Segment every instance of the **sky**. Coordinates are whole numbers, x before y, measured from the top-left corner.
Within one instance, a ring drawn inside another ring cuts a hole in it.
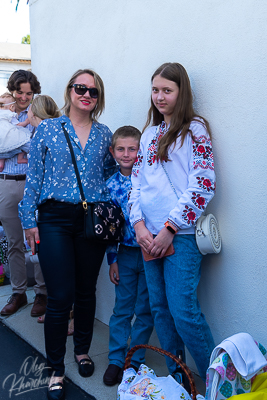
[[[0,42],[17,43],[21,43],[22,38],[28,34],[30,34],[29,13],[29,3],[27,6],[27,0],[20,0],[17,11],[15,11],[17,2],[17,0],[0,0]]]

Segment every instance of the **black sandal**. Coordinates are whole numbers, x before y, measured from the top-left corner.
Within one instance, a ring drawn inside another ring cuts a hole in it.
[[[64,400],[65,398],[65,392],[64,383],[59,381],[60,382],[54,383],[48,387],[47,396],[49,400]]]
[[[83,377],[91,377],[94,371],[94,363],[90,357],[81,359],[79,362],[77,359],[77,357],[74,353],[74,357],[75,361],[78,365],[78,370],[79,374]]]

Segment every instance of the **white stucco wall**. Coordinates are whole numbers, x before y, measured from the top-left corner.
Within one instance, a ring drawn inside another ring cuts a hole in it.
[[[106,110],[101,120],[113,130],[128,123],[142,128],[146,119],[150,93],[150,78],[155,69],[164,62],[177,61],[184,65],[189,74],[196,100],[195,104],[197,111],[209,120],[212,128],[217,178],[217,194],[208,209],[217,215],[223,240],[223,249],[220,255],[204,257],[199,294],[201,305],[213,332],[216,344],[226,337],[241,331],[246,331],[267,346],[266,321],[267,317],[265,296],[267,271],[266,220],[266,125],[265,116],[267,111],[266,90],[267,77],[266,58],[266,26],[267,6],[265,0],[167,0],[90,0],[31,0],[30,5],[32,52],[32,69],[41,82],[43,92],[55,98],[59,105],[63,105],[63,92],[70,75],[79,68],[92,67],[103,78],[106,90]],[[113,306],[113,287],[108,281],[106,265],[102,270],[98,290],[97,316],[107,323]]]
[[[19,69],[30,70],[31,68],[31,64],[29,63],[10,62],[2,61],[0,60],[0,93],[3,94],[7,89],[7,83],[10,76],[13,72]]]

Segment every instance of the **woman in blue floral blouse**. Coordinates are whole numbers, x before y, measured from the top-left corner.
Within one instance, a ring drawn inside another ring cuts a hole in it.
[[[105,244],[93,243],[83,237],[83,219],[84,215],[77,181],[69,150],[62,127],[64,125],[72,144],[86,199],[89,202],[111,199],[105,180],[115,172],[115,163],[109,151],[112,134],[108,127],[96,121],[104,109],[104,86],[102,80],[94,71],[86,69],[77,71],[69,81],[65,91],[64,115],[60,118],[45,120],[39,125],[31,144],[29,167],[24,197],[20,205],[21,217],[27,240],[34,253],[36,243],[39,244],[39,258],[48,293],[48,301],[45,322],[45,337],[48,367],[50,367],[52,376],[48,390],[48,399],[63,399],[65,395],[63,383],[64,371],[64,359],[70,309],[74,302],[74,357],[78,365],[80,375],[87,377],[93,374],[94,364],[88,354],[92,338],[96,299],[95,294],[97,278],[105,252]],[[38,208],[38,222],[36,222],[35,212]]]

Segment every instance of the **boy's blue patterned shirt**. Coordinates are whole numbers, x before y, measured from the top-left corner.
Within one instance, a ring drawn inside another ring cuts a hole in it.
[[[121,207],[125,218],[124,229],[124,235],[121,244],[134,247],[139,247],[136,241],[135,232],[129,221],[129,216],[128,199],[129,193],[131,189],[131,176],[123,176],[119,170],[107,180],[107,186],[109,190],[112,201],[117,205]],[[115,262],[117,262],[117,246],[108,246],[106,251],[107,255],[108,264],[110,265]]]

